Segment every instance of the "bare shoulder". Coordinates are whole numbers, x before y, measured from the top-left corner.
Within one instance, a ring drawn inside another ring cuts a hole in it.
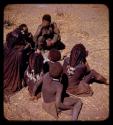
[[[49,72],[47,72],[47,73],[43,75],[43,81],[51,80],[51,78],[49,74]]]
[[[46,74],[44,74],[43,78],[45,78],[49,76],[49,75],[48,71]]]
[[[38,24],[38,29],[41,29],[42,28],[42,24],[40,24],[39,26]]]
[[[63,85],[59,82],[60,83],[56,84],[57,88],[59,91],[63,89]]]

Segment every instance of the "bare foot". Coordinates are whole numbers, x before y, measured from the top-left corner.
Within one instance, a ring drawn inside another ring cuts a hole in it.
[[[41,99],[41,93],[40,93],[38,94],[37,94],[36,98],[37,96],[37,101],[40,97]]]
[[[37,96],[31,96],[30,98],[30,102],[31,101],[37,100]]]
[[[4,95],[4,102],[6,103],[10,103],[10,96],[6,95]]]

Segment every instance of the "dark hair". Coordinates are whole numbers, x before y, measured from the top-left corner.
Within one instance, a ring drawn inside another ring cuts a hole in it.
[[[51,22],[51,16],[49,14],[45,14],[42,18],[42,20],[47,20],[45,21]]]
[[[20,30],[24,29],[22,28],[24,27],[28,28],[26,24],[22,24],[18,26],[18,29]]]
[[[36,74],[40,74],[42,70],[43,66],[43,62],[44,58],[43,58],[42,54],[40,54],[34,53],[30,55],[29,60],[29,69],[30,67],[29,71],[31,72],[32,69],[34,69],[34,73]]]
[[[81,44],[77,44],[72,48],[70,58],[70,66],[74,67],[80,63],[81,62],[85,63],[86,59],[87,53],[86,49],[83,44],[79,43]]]
[[[55,62],[60,60],[61,58],[61,54],[59,50],[55,49],[51,49],[49,52],[49,56],[48,54],[49,57],[48,57],[51,61]]]
[[[7,46],[13,48],[14,46],[20,44],[18,45],[23,44],[26,43],[24,41],[27,36],[23,36],[21,32],[21,29],[22,31],[23,27],[27,27],[27,25],[26,24],[22,24],[17,27],[11,32],[6,35],[6,42]],[[28,31],[27,29],[25,33],[28,33]]]

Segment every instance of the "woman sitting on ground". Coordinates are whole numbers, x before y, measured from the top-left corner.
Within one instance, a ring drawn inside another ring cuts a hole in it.
[[[97,82],[101,83],[106,84],[106,78],[105,78],[94,70],[90,68],[87,62],[86,57],[88,56],[88,52],[84,46],[83,44],[77,44],[72,48],[71,52],[70,57],[65,58],[63,66],[63,72],[67,75],[68,79],[67,92],[71,94],[86,96],[90,96],[94,93],[93,92],[90,86],[88,85],[91,84],[93,82]]]
[[[21,24],[20,26],[15,29],[11,32],[7,34],[6,39],[6,43],[4,45],[4,87],[3,85],[4,91],[4,97],[5,101],[7,101],[9,100],[9,96],[11,95],[22,88],[22,81],[24,74],[24,72],[27,66],[27,61],[29,57],[29,54],[32,52],[34,43],[33,40],[32,34],[28,32],[28,28],[26,24]]]

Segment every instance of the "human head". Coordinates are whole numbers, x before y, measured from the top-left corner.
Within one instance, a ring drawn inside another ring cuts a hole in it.
[[[59,79],[63,71],[63,67],[62,66],[59,62],[54,62],[56,63],[52,63],[50,67],[49,72],[50,76],[53,78]]]
[[[18,25],[20,26],[18,27],[22,34],[28,33],[28,28],[26,24],[20,24],[22,25]]]
[[[51,16],[49,14],[45,14],[44,16],[43,14],[42,21],[42,22],[45,27],[50,25],[51,21]]]
[[[87,55],[88,57],[88,52],[83,44],[79,43],[81,44],[77,44],[72,48],[70,56],[70,65],[71,67],[75,67],[77,65],[81,62],[85,62]]]
[[[11,38],[12,37],[14,38],[12,40],[16,42],[20,42],[21,41],[23,37],[21,37],[25,35],[24,34],[28,33],[28,29],[26,24],[22,24],[20,25],[13,30],[12,32],[8,33],[6,37],[6,41],[9,41]]]
[[[35,48],[35,53],[40,54],[41,54],[41,51],[37,48]]]
[[[34,53],[30,55],[29,60],[29,69],[31,72],[33,69],[35,74],[40,74],[42,70],[43,66],[43,61],[44,59],[41,53]]]
[[[59,50],[55,49],[51,49],[49,52],[48,56],[49,60],[55,62],[60,60],[61,58],[61,54]]]

